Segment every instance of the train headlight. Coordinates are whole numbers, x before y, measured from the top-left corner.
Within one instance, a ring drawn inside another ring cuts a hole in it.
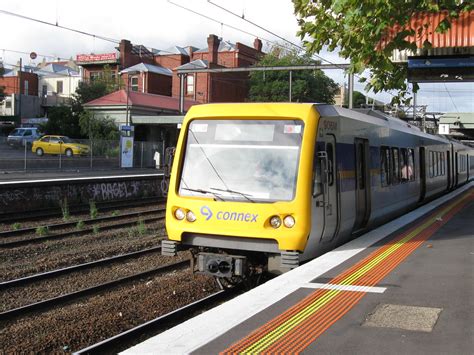
[[[174,214],[176,219],[181,220],[183,220],[185,218],[186,214],[184,210],[180,208],[179,208],[175,210]]]
[[[292,228],[295,224],[295,218],[289,215],[285,217],[284,216],[283,222],[284,226],[288,228]]]
[[[280,227],[282,222],[280,217],[278,216],[274,216],[270,218],[270,225],[274,228],[276,229]]]
[[[194,213],[190,210],[186,213],[186,217],[187,221],[192,222],[196,221],[196,217]]]

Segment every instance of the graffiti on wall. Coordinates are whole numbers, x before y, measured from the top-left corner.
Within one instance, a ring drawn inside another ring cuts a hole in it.
[[[68,184],[44,186],[36,186],[28,184],[24,187],[15,188],[13,189],[0,186],[0,212],[25,211],[53,207],[58,207],[62,201],[66,200],[70,206],[87,204],[92,200],[98,202],[133,199],[144,197],[158,197],[163,196],[162,185],[158,179],[143,179],[139,180],[115,181],[99,182],[85,182],[79,183],[75,182]]]

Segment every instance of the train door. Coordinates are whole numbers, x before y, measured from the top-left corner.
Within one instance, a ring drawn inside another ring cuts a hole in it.
[[[325,150],[326,156],[323,163],[324,168],[323,173],[325,176],[323,180],[324,184],[323,187],[324,193],[323,192],[324,204],[323,215],[324,225],[321,236],[321,240],[325,242],[331,241],[337,233],[339,226],[340,215],[339,210],[338,183],[337,175],[336,142],[335,136],[331,134],[327,134],[325,137]]]
[[[451,174],[452,176],[451,168],[451,164],[450,151],[448,151],[446,152],[447,160],[447,190],[451,189],[451,181],[452,179]]]
[[[426,164],[425,147],[420,147],[419,152],[419,158],[420,170],[419,168],[420,174],[420,197],[419,202],[423,201],[426,193]]]
[[[365,227],[369,219],[371,211],[370,191],[371,189],[370,164],[369,143],[367,139],[356,138],[354,143],[355,153],[355,181],[356,203],[356,216],[353,231],[356,232]]]

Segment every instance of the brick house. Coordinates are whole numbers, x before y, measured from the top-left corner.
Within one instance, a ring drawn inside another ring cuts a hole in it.
[[[217,36],[211,34],[207,39],[208,47],[192,52],[190,58],[190,62],[178,67],[174,68],[173,83],[173,96],[178,98],[180,89],[179,80],[176,70],[181,69],[233,68],[250,66],[258,62],[260,58],[263,54],[262,49],[262,43],[260,39],[255,39],[253,48],[238,42],[235,44],[225,41],[220,40]],[[243,72],[241,73],[197,73],[187,76],[185,80],[185,97],[201,103],[218,102],[242,102],[247,98],[248,92],[248,73]]]

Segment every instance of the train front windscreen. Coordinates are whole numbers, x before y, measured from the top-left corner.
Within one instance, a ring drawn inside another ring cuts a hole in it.
[[[295,196],[298,166],[304,127],[304,123],[299,120],[195,120],[190,123],[187,133],[184,164],[179,185],[179,196],[195,196],[211,198],[217,201],[266,202],[293,200]]]

